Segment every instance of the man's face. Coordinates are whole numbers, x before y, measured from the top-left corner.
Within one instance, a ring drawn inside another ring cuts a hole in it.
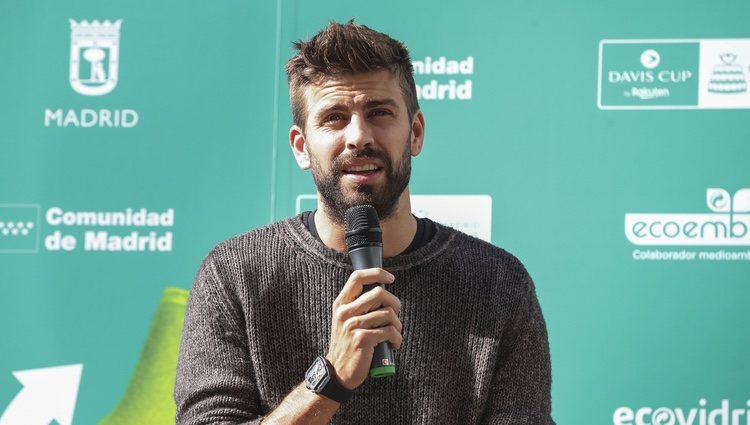
[[[338,77],[334,80],[323,81],[306,89],[307,120],[304,131],[294,127],[290,133],[290,141],[299,165],[303,168],[310,168],[319,193],[329,216],[334,222],[343,223],[344,212],[351,206],[369,204],[375,206],[381,220],[386,220],[393,214],[409,181],[411,168],[411,156],[420,153],[422,142],[423,119],[420,111],[410,120],[397,78],[387,70]]]

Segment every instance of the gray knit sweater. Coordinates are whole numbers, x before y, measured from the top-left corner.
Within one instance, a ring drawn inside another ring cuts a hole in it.
[[[402,302],[403,346],[396,352],[397,374],[391,377],[367,379],[333,417],[333,424],[552,424],[550,395],[551,373],[546,329],[531,279],[521,263],[506,251],[452,229],[437,224],[437,232],[428,244],[410,253],[384,260],[384,267],[397,278],[389,288]],[[302,381],[305,371],[317,356],[327,353],[333,302],[353,270],[347,255],[330,249],[309,233],[298,216],[258,229],[221,243],[208,254],[196,276],[186,313],[176,381],[177,424],[256,424]]]

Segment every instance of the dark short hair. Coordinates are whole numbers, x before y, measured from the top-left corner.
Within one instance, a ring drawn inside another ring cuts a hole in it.
[[[304,89],[325,79],[342,75],[382,70],[388,70],[398,77],[410,120],[419,108],[413,73],[413,68],[409,53],[405,45],[385,34],[373,30],[364,25],[355,24],[353,19],[344,24],[332,22],[323,30],[308,40],[302,40],[292,43],[297,52],[287,63],[285,67],[288,79],[290,94],[290,100],[294,123],[304,130],[306,115]]]

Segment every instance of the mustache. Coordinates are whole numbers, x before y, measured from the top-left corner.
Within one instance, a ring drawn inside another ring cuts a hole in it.
[[[346,163],[355,159],[366,158],[373,158],[381,160],[383,162],[385,169],[391,169],[391,162],[389,157],[383,152],[367,145],[366,147],[355,152],[348,152],[341,155],[334,160],[332,164],[332,170],[336,176],[341,174]]]

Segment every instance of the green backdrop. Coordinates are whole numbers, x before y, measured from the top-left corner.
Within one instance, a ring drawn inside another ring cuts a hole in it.
[[[426,119],[426,147],[414,163],[412,189],[420,212],[486,238],[519,256],[533,276],[548,325],[553,363],[553,416],[559,424],[750,424],[750,342],[747,309],[750,293],[750,191],[750,65],[750,2],[734,0],[724,2],[492,1],[435,2],[271,1],[48,2],[0,0],[0,379],[0,425],[99,422],[118,406],[141,363],[164,311],[165,287],[188,288],[203,256],[219,241],[310,207],[311,177],[296,167],[286,141],[291,118],[283,64],[292,53],[290,42],[313,35],[329,21],[352,18],[407,42],[420,73],[416,78]],[[18,372],[37,370],[59,385],[73,404],[66,408],[46,407],[44,395],[34,401]],[[424,195],[480,195],[477,208]],[[35,405],[38,421],[27,420],[22,406]],[[73,369],[46,369],[79,364]]]

